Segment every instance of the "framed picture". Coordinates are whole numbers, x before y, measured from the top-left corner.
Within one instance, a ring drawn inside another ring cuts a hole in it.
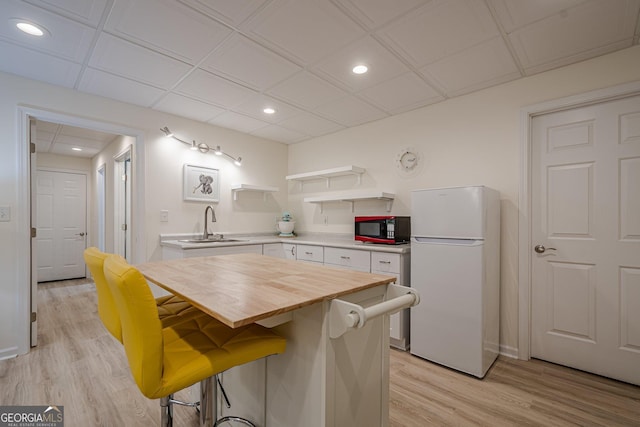
[[[183,199],[187,201],[219,202],[219,170],[215,169],[186,164],[184,166],[183,191]]]

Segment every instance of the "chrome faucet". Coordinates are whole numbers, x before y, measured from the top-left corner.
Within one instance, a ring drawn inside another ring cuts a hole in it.
[[[204,218],[204,228],[203,239],[205,240],[209,238],[210,234],[208,231],[207,221],[208,217],[208,212],[210,209],[211,213],[211,218],[212,222],[216,222],[216,218],[214,210],[212,206],[208,205],[205,209]]]

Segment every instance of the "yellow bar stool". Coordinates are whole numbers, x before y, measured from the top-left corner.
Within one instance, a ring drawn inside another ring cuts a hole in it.
[[[209,389],[210,393],[201,403],[201,423],[213,422],[217,410],[215,376],[229,368],[251,362],[271,355],[283,353],[286,347],[286,340],[267,329],[255,324],[237,328],[231,328],[210,317],[197,316],[164,328],[157,314],[156,302],[143,275],[118,255],[108,257],[104,262],[104,275],[121,318],[123,343],[132,375],[141,392],[149,399],[161,398],[161,426],[172,426],[172,394],[206,379],[212,387],[202,387],[205,394]],[[240,421],[253,426],[249,421],[235,417],[226,417],[215,421],[214,426],[228,420]]]
[[[106,253],[101,251],[95,247],[89,247],[84,252],[84,259],[91,273],[96,286],[98,305],[98,312],[104,326],[118,341],[122,342],[122,330],[120,318],[112,295],[105,280],[103,267],[105,259],[112,254]],[[187,319],[183,316],[207,315],[177,296],[170,295],[161,297],[155,299],[158,315],[164,326]]]

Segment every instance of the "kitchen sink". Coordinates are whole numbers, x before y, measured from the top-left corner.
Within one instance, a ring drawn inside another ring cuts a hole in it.
[[[179,242],[188,243],[195,243],[199,244],[212,243],[220,243],[233,242],[237,242],[246,241],[244,240],[234,239],[224,238],[220,238],[218,239],[193,239],[179,240]]]

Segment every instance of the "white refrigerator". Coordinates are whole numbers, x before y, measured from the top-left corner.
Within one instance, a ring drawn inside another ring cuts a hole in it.
[[[498,355],[499,349],[500,215],[500,198],[498,192],[483,186],[431,189],[411,191],[411,284],[421,294],[421,303],[410,310],[410,331],[411,353],[427,360],[482,378]]]

